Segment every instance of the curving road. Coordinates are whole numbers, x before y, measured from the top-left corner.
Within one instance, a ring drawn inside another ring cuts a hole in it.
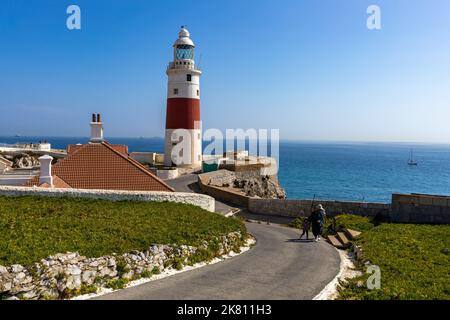
[[[340,258],[336,250],[323,240],[317,243],[296,240],[298,233],[293,229],[276,225],[252,223],[246,223],[248,231],[257,238],[257,243],[255,247],[244,253],[219,263],[177,274],[167,278],[153,281],[140,285],[95,298],[98,299],[131,299],[135,300],[154,299],[260,299],[311,299],[321,291],[339,272]]]
[[[202,193],[198,185],[198,174],[187,174],[174,179],[166,180],[164,181],[178,192],[191,192]],[[220,201],[215,200],[215,212],[224,215],[229,214],[232,208],[226,204]]]

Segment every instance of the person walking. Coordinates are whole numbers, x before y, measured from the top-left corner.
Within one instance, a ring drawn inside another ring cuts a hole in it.
[[[311,221],[313,236],[314,234],[314,239],[316,242],[320,240],[320,236],[323,230],[323,226],[326,215],[326,213],[322,205],[318,204],[315,209],[311,214],[310,218],[308,219]]]
[[[309,231],[311,223],[310,222],[309,217],[305,217],[303,221],[303,225],[302,228],[303,230],[301,235],[299,239],[301,240],[304,235],[306,234],[306,240],[310,239],[309,238]]]

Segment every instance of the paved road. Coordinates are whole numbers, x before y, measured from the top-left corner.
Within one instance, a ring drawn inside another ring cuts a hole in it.
[[[178,192],[191,192],[202,193],[198,185],[198,178],[197,174],[187,174],[174,179],[166,180],[164,181]],[[215,212],[224,215],[229,214],[232,208],[226,204],[222,202],[215,200]]]
[[[252,249],[240,255],[216,264],[210,265],[144,284],[99,297],[96,299],[190,299],[311,299],[321,291],[337,274],[339,270],[340,259],[336,250],[326,242],[301,242],[297,240],[298,234],[294,229],[280,226],[254,223],[247,223],[247,228],[257,239],[257,245]]]
[[[165,180],[164,182],[166,183],[175,189],[175,191],[180,192],[195,192],[200,191],[197,185],[196,185],[198,181],[198,177],[197,174],[186,174],[188,175],[183,175],[174,179]]]

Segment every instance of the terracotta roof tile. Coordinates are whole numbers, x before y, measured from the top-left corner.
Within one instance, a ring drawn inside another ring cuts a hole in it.
[[[53,184],[55,188],[70,188],[72,187],[68,184],[62,179],[56,175],[53,175]]]
[[[73,188],[91,189],[125,190],[148,191],[174,191],[173,189],[158,178],[143,166],[128,156],[126,146],[111,145],[105,141],[100,143],[91,143],[69,148],[71,152],[66,157],[55,164],[52,168],[52,173],[59,178],[67,185]],[[29,186],[37,185],[35,178],[25,184]],[[39,179],[37,176],[37,183]]]
[[[79,149],[79,148],[83,146],[82,144],[71,144],[67,146],[67,153],[70,154],[74,152]]]
[[[112,144],[107,144],[113,148],[113,149],[122,154],[128,155],[128,146],[124,145]],[[79,148],[85,146],[82,144],[69,144],[67,148],[67,153],[70,154],[77,151]]]
[[[56,188],[71,188],[71,186],[66,183],[66,182],[57,176],[56,175],[52,175],[53,179],[53,187]],[[47,183],[39,184],[39,176],[35,176],[24,185],[26,186],[37,186],[45,188],[49,188],[51,186]]]

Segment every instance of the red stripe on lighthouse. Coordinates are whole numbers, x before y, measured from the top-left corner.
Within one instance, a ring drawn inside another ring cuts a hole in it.
[[[195,121],[200,121],[200,99],[184,98],[168,98],[167,101],[166,128],[167,129],[199,129],[195,127]]]

